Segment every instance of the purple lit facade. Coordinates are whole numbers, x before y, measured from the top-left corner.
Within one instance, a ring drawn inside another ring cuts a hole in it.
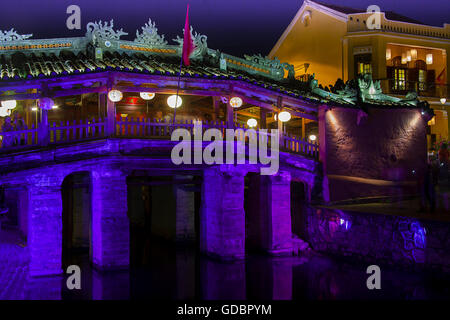
[[[142,101],[135,94],[150,92],[163,97],[177,92],[177,66],[181,46],[161,42],[157,45],[106,38],[98,41],[93,36],[99,26],[82,38],[43,40],[19,40],[24,52],[15,52],[16,42],[3,47],[13,68],[2,69],[0,87],[6,93],[0,99],[21,101],[29,114],[35,104],[36,126],[2,132],[2,147],[0,151],[0,180],[5,189],[6,203],[17,216],[16,226],[25,239],[28,272],[31,277],[61,275],[66,267],[65,254],[80,243],[89,248],[89,262],[97,272],[129,270],[148,258],[147,244],[151,235],[177,244],[196,243],[201,253],[211,258],[200,266],[204,296],[208,299],[226,299],[232,290],[235,299],[246,299],[246,259],[252,250],[276,257],[291,257],[296,250],[293,233],[309,242],[313,250],[370,260],[381,258],[410,266],[431,266],[445,270],[449,268],[450,258],[443,253],[448,246],[448,233],[441,238],[432,237],[434,232],[443,233],[444,224],[432,224],[401,217],[386,218],[323,208],[337,201],[362,197],[408,195],[416,192],[409,173],[414,170],[420,173],[426,156],[425,125],[430,116],[428,106],[416,100],[403,100],[376,94],[382,98],[362,101],[358,97],[367,97],[367,90],[359,86],[352,102],[318,88],[314,79],[304,82],[295,79],[292,66],[260,57],[238,58],[209,49],[202,37],[193,58],[193,65],[182,72],[180,95],[190,103],[177,111],[177,121],[160,105]],[[245,123],[249,117],[258,118],[258,129],[279,129],[280,133],[279,173],[271,176],[260,175],[261,164],[174,165],[171,159],[171,151],[176,142],[170,140],[171,131],[181,128],[193,131],[193,118],[204,117],[205,129],[248,128]],[[250,282],[268,281],[272,299],[292,299],[292,266],[281,259],[251,277]],[[64,100],[64,107],[90,109],[93,95],[96,101],[93,108],[78,122],[50,121],[50,112],[58,99]],[[128,116],[137,106],[112,102],[107,96],[111,89],[119,90],[132,100],[136,98],[141,112],[147,107],[146,116]],[[295,125],[303,119],[310,120],[321,143],[310,141]],[[92,275],[93,299],[109,299],[108,290]],[[179,277],[191,267],[191,260],[177,254],[173,266]],[[193,97],[208,97],[208,112],[197,116]],[[49,291],[35,298],[62,298],[56,282],[48,285]],[[274,116],[287,109],[294,118],[285,124]],[[240,96],[244,102],[243,108],[233,109],[229,102],[232,96]],[[129,291],[129,278],[127,272],[119,277],[118,285]],[[81,96],[80,104],[69,104],[73,96]],[[216,267],[217,260],[233,263]],[[373,86],[372,78],[363,78],[365,82]],[[153,111],[157,118],[149,118]]]

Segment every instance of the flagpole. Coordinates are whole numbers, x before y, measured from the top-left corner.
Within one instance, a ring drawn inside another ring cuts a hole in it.
[[[181,78],[182,67],[183,63],[183,54],[181,54],[180,64],[178,80],[177,84],[176,99],[174,111],[173,124],[173,126],[175,126],[175,122],[176,114],[177,105],[179,97],[179,90]]]

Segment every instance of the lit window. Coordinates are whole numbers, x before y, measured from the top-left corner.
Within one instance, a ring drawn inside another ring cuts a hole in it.
[[[371,64],[370,63],[366,63],[358,62],[358,74],[370,73],[372,72],[371,68]]]
[[[394,89],[397,90],[406,90],[406,74],[405,69],[395,69],[394,76]]]
[[[420,91],[425,91],[426,89],[426,71],[424,70],[419,70],[418,79],[419,92]]]

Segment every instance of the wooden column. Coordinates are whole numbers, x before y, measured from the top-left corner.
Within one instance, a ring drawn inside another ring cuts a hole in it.
[[[226,107],[226,116],[228,128],[234,128],[234,112],[233,108],[230,104],[230,102],[231,96],[227,96],[228,100]]]
[[[107,116],[106,121],[106,126],[105,130],[106,136],[111,136],[115,135],[115,124],[116,110],[116,106],[114,102],[113,102],[108,98],[107,97],[106,112]]]
[[[283,122],[280,121],[279,116],[277,116],[277,121],[279,133],[279,143],[281,149],[284,146],[283,141]],[[282,109],[282,97],[278,97],[277,100],[277,106],[280,112]]]
[[[107,98],[105,93],[99,93],[98,96],[98,117],[99,119],[103,119],[106,117],[105,112],[106,98]]]
[[[50,134],[48,118],[48,110],[54,105],[54,101],[52,99],[48,98],[44,98],[39,101],[39,111],[40,115],[38,127],[38,139],[39,145],[44,146],[48,145],[50,137]]]
[[[306,134],[305,127],[305,118],[302,118],[302,139],[304,139]]]
[[[267,129],[267,110],[263,108],[260,108],[260,119],[259,128],[262,129]]]
[[[221,100],[220,102],[220,97],[215,97],[214,95],[213,100],[213,110],[214,108],[213,117],[213,121],[217,121],[219,119],[220,111],[220,106]]]

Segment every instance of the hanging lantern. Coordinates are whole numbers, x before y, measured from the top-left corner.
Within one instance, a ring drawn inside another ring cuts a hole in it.
[[[4,117],[12,115],[11,114],[11,110],[4,107],[0,107],[0,117]]]
[[[409,49],[406,54],[406,59],[409,63],[412,59],[411,52]]]
[[[155,93],[149,92],[140,92],[140,97],[144,100],[150,100],[154,98],[155,97]]]
[[[117,102],[121,100],[123,97],[123,95],[121,91],[117,90],[110,90],[108,94],[108,98],[113,102]]]
[[[282,122],[286,122],[290,120],[291,119],[291,115],[290,113],[286,111],[283,111],[278,114],[278,119]]]
[[[417,60],[417,50],[415,49],[411,49],[410,51],[412,59],[415,60]]]
[[[248,118],[247,125],[251,128],[256,127],[257,125],[257,120],[253,118],[249,119]]]
[[[182,104],[182,98],[180,96],[174,95],[170,95],[167,100],[167,104],[168,104],[170,108],[179,108]]]
[[[391,58],[391,50],[392,49],[388,48],[386,50],[386,60],[390,60]]]
[[[10,110],[16,108],[17,104],[16,100],[4,100],[6,101],[1,101],[1,105],[2,107],[7,109]]]
[[[440,100],[441,104],[445,104],[446,102],[446,98],[442,97],[444,98],[440,98]]]
[[[314,141],[317,139],[316,135],[313,134],[309,136],[309,140]]]
[[[407,64],[407,56],[405,52],[403,54],[402,52],[401,63],[403,64]]]
[[[426,64],[431,65],[429,64],[433,64],[433,56],[430,52],[430,54],[426,54]]]
[[[238,108],[242,106],[243,102],[241,98],[239,97],[232,97],[230,100],[230,105],[234,108]]]

